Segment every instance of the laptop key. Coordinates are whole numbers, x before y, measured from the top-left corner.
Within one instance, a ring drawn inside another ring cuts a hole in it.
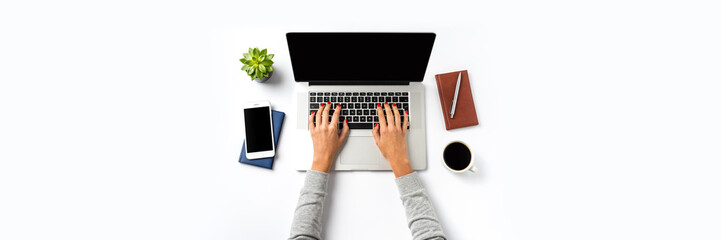
[[[360,92],[359,94],[360,96],[364,96],[367,94],[364,92]]]
[[[408,92],[402,92],[402,96],[408,96]]]
[[[398,102],[399,101],[399,97],[392,97],[393,102]]]
[[[374,91],[373,96],[380,96],[380,92],[375,92]]]
[[[379,95],[383,96],[387,96],[387,93],[385,92],[383,92]]]
[[[316,92],[310,92],[310,94],[309,92],[310,96],[316,96]]]
[[[408,102],[408,97],[399,97],[399,101],[402,102]]]
[[[326,92],[325,91],[324,96],[330,96],[330,92]]]
[[[366,116],[361,116],[360,118],[360,122],[366,122]]]
[[[363,123],[353,122],[349,122],[348,125],[350,129],[373,129],[373,123]],[[339,129],[342,129],[343,125],[344,124],[339,124]]]
[[[311,103],[310,105],[310,109],[312,110],[314,109],[318,109],[320,107],[318,103]]]
[[[316,101],[316,97],[310,97],[309,103],[310,102],[315,102]]]
[[[332,102],[336,102],[337,101],[337,97],[331,97],[330,100]]]

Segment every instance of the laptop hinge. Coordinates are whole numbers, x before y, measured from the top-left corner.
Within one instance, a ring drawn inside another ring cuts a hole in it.
[[[310,81],[308,86],[319,85],[408,85],[411,83],[407,81]]]

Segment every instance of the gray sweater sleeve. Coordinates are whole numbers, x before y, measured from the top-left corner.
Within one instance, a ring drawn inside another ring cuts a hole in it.
[[[433,208],[416,172],[395,179],[400,194],[402,202],[405,208],[408,224],[414,240],[445,240],[446,238]],[[309,170],[306,174],[305,182],[300,194],[293,221],[291,228],[290,240],[316,240],[320,239],[322,224],[321,220],[324,200],[326,195],[326,191],[329,174],[317,171]]]
[[[424,188],[416,172],[414,172],[395,179],[400,195],[400,197],[405,209],[408,225],[414,240],[445,240],[446,238],[440,223],[437,217]]]
[[[311,170],[307,171],[304,185],[300,193],[300,195],[291,227],[291,234],[289,239],[294,240],[317,240],[321,238],[322,221],[321,222],[324,199],[326,195],[326,191],[329,174],[327,173]]]

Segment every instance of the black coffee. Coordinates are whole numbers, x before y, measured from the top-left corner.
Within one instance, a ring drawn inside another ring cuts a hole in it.
[[[471,154],[470,149],[461,143],[455,142],[448,145],[445,149],[443,153],[443,158],[447,166],[454,170],[460,171],[468,167],[471,161]]]

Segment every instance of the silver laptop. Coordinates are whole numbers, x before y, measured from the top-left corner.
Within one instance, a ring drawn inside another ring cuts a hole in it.
[[[425,101],[424,90],[422,83],[435,38],[435,33],[307,33],[294,32],[286,34],[294,77],[297,84],[297,130],[308,131],[308,117],[312,111],[317,110],[321,103],[331,102],[332,106],[342,104],[340,120],[347,119],[351,129],[349,138],[341,148],[334,166],[334,170],[392,170],[380,152],[374,141],[371,131],[377,121],[376,104],[396,103],[401,112],[408,110],[410,126],[407,137],[409,159],[414,170],[426,169]],[[306,170],[311,167],[312,157],[308,156],[306,161],[299,161],[296,170]]]

